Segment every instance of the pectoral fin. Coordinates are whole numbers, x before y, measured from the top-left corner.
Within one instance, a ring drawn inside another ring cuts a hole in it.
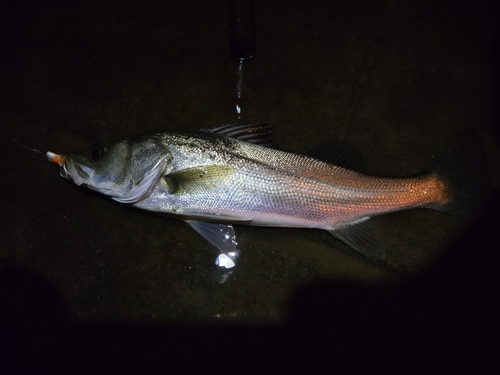
[[[200,193],[205,193],[218,187],[225,183],[235,172],[235,167],[224,165],[208,165],[188,169],[167,175],[164,178],[168,186],[168,190],[170,194],[176,194],[189,193],[193,194]]]

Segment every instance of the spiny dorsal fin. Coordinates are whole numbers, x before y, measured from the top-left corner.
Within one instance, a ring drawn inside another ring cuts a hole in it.
[[[208,133],[213,133],[255,144],[266,147],[276,147],[272,138],[272,126],[266,123],[253,124],[249,122],[241,122],[243,123],[229,124],[225,124],[217,127],[202,129],[200,131]]]

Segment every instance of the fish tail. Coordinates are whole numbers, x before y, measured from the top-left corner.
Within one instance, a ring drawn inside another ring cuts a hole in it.
[[[484,212],[491,195],[486,158],[479,135],[473,132],[459,138],[448,151],[445,157],[438,166],[435,172],[438,177],[444,184],[446,196],[442,203],[430,205],[429,208],[444,211],[470,219],[477,220],[482,216]]]

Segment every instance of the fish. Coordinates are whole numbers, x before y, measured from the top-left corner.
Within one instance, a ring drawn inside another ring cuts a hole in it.
[[[153,213],[180,218],[221,251],[216,263],[222,268],[233,268],[240,253],[233,224],[273,227],[314,228],[325,230],[368,258],[383,259],[384,251],[376,239],[378,230],[372,224],[372,217],[398,211],[416,208],[429,208],[467,216],[479,207],[478,200],[470,199],[478,194],[480,183],[471,183],[471,174],[475,169],[463,169],[461,163],[448,158],[434,171],[410,177],[373,176],[351,168],[347,157],[342,158],[332,145],[326,144],[308,153],[293,153],[278,149],[272,139],[272,127],[268,124],[241,123],[224,125],[193,132],[164,130],[147,132],[107,144],[100,142],[82,151],[64,154],[46,153],[48,160],[59,165],[61,176],[79,186],[83,186],[108,196],[114,201]]]

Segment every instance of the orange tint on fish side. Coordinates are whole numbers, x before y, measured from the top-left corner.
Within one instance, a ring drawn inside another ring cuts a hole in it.
[[[369,176],[354,173],[344,170],[345,175],[337,180],[334,202],[312,202],[312,211],[327,213],[327,217],[335,217],[332,223],[334,225],[343,221],[358,217],[369,216],[420,207],[437,206],[446,205],[451,200],[444,183],[435,173],[423,176],[404,178],[392,178]]]
[[[398,210],[405,208],[407,209],[426,206],[435,204],[442,205],[449,203],[450,199],[446,191],[445,183],[434,173],[429,175],[403,179],[383,179],[375,178],[376,182],[367,189],[368,194],[366,198],[367,202],[368,210],[373,209],[377,212],[388,212]]]

